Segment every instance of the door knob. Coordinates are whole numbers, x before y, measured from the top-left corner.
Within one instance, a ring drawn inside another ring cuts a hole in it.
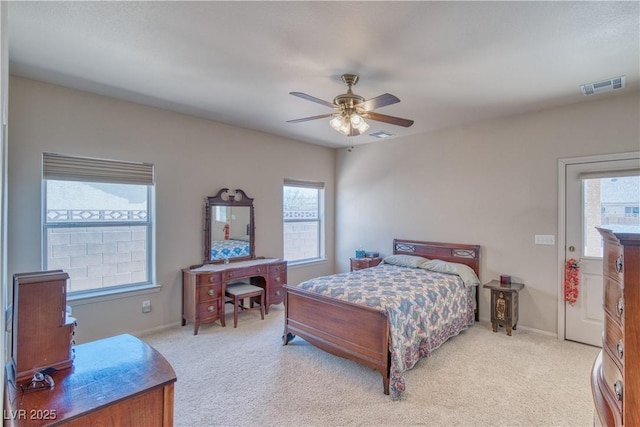
[[[575,251],[575,247],[571,245],[571,246],[568,247],[569,252],[573,252]]]

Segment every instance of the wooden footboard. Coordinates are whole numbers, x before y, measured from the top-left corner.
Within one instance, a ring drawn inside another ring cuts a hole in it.
[[[389,323],[385,312],[331,298],[291,286],[285,286],[285,326],[283,340],[285,346],[296,335],[327,352],[368,366],[380,372],[383,378],[384,394],[389,394],[390,355],[389,350]]]

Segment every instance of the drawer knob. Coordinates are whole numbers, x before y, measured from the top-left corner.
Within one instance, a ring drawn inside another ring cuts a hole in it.
[[[215,307],[213,306],[209,306],[207,309],[208,311],[213,313],[214,311],[215,313]]]
[[[209,289],[207,292],[208,295],[210,296],[214,296],[215,293],[213,289]]]
[[[615,266],[618,273],[622,273],[623,267],[623,255],[621,254],[616,260]]]
[[[212,276],[210,276],[209,281],[211,283],[215,282],[214,281],[214,277]]]
[[[258,267],[257,270],[258,273],[261,273],[262,272],[261,268]]]
[[[619,317],[622,317],[624,306],[623,299],[621,298],[619,298],[617,302],[616,307],[617,313]]]
[[[234,277],[234,273],[230,273],[227,275],[231,278]]]
[[[280,282],[281,280],[281,278],[280,277],[276,277],[275,280],[275,282]]]
[[[621,359],[623,358],[623,343],[621,339],[617,344],[616,346],[617,354],[620,360]]]
[[[623,388],[622,384],[620,380],[617,380],[614,385],[614,389],[616,396],[616,398],[620,401],[622,401],[623,397]]]
[[[281,295],[281,291],[276,291],[275,294],[276,296],[280,296]]]

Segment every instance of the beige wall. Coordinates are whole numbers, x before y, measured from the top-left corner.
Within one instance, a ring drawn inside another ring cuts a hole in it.
[[[398,238],[478,244],[482,247],[481,280],[486,283],[504,273],[527,285],[521,294],[520,325],[555,334],[557,330],[558,290],[558,247],[534,245],[534,234],[558,235],[558,159],[563,158],[640,150],[639,109],[640,93],[635,93],[586,101],[572,106],[478,123],[454,129],[355,147],[354,151],[339,150],[336,168],[336,240],[337,270],[348,270],[348,259],[359,245],[387,256],[392,250],[392,238]],[[489,292],[485,290],[481,292],[481,319],[489,319]]]
[[[348,259],[359,245],[389,255],[393,237],[480,244],[482,248],[481,278],[484,283],[506,273],[527,285],[521,296],[520,325],[556,334],[557,322],[557,246],[534,246],[534,234],[558,234],[558,158],[564,158],[640,150],[639,92],[526,115],[515,116],[427,134],[360,146],[351,152],[329,149],[17,77],[10,78],[9,120],[9,213],[8,274],[41,269],[40,192],[40,158],[43,151],[153,162],[157,173],[157,274],[161,292],[75,306],[74,313],[79,320],[78,343],[123,332],[137,332],[180,322],[180,269],[201,261],[202,199],[222,187],[241,188],[256,199],[256,250],[259,255],[282,257],[281,185],[284,177],[327,182],[327,263],[289,270],[290,284],[334,271],[334,207],[336,271],[349,270]],[[488,319],[488,294],[481,290],[481,318]],[[141,300],[152,300],[153,312],[141,314]]]
[[[260,256],[282,257],[282,186],[284,177],[326,182],[327,222],[327,262],[307,267],[289,268],[289,283],[334,272],[333,258],[335,150],[312,145],[83,92],[12,76],[9,89],[8,220],[8,278],[14,273],[41,270],[41,155],[45,151],[115,159],[151,162],[156,167],[157,281],[162,287],[160,292],[86,304],[72,303],[78,322],[76,341],[81,342],[125,332],[133,333],[181,322],[181,269],[202,261],[203,199],[224,187],[240,188],[255,199],[256,253]],[[152,313],[141,314],[141,301],[151,299]]]

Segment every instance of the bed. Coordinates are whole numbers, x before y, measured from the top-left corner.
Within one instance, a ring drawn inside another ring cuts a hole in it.
[[[393,243],[393,259],[423,257],[432,261],[417,268],[400,263],[396,265],[384,262],[376,267],[312,279],[295,286],[285,285],[285,322],[283,342],[286,346],[296,335],[326,352],[364,364],[380,372],[383,378],[383,392],[396,400],[402,398],[405,391],[404,372],[414,366],[419,359],[427,357],[448,339],[473,325],[478,318],[478,297],[477,286],[468,283],[459,276],[450,273],[450,266],[456,266],[471,271],[476,280],[479,272],[480,250],[479,245],[457,244],[395,239]],[[429,264],[439,266],[435,272],[424,267]],[[427,285],[415,286],[418,281],[424,281]]]
[[[250,243],[247,238],[242,236],[238,237],[233,237],[227,240],[213,240],[211,243],[211,260],[222,260],[230,258],[239,257],[250,256]]]

